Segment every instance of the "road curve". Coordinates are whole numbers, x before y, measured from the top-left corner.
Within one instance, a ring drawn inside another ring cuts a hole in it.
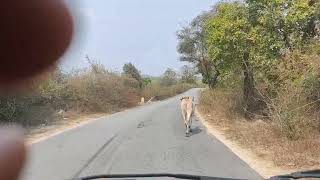
[[[167,100],[139,107],[98,119],[84,126],[73,129],[65,132],[41,142],[32,145],[30,151],[30,157],[22,179],[31,180],[60,180],[87,175],[113,173],[183,173],[199,175],[225,177],[229,178],[262,179],[258,174],[213,136],[207,134],[203,125],[198,121],[194,121],[193,126],[193,134],[189,137],[185,137],[185,132],[179,107],[179,96]],[[184,94],[198,96],[199,89],[192,89]]]

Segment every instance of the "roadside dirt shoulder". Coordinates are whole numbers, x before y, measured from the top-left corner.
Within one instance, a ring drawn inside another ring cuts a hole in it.
[[[31,145],[32,144],[45,140],[51,137],[59,134],[65,131],[73,129],[82,126],[100,118],[107,115],[108,114],[99,113],[97,114],[84,114],[75,116],[54,122],[53,124],[45,126],[40,126],[29,129],[27,135],[27,144]]]
[[[299,133],[305,133],[300,138],[294,139],[288,137],[285,131],[280,127],[278,123],[269,119],[257,116],[253,119],[247,119],[243,116],[242,101],[239,97],[237,92],[231,91],[227,89],[216,89],[213,91],[210,90],[202,92],[197,107],[197,114],[199,118],[208,129],[208,132],[215,136],[227,146],[250,166],[266,178],[273,176],[295,172],[314,170],[320,168],[320,133],[311,129],[309,133],[307,128]]]
[[[198,118],[203,124],[207,129],[207,132],[212,135],[216,137],[217,139],[223,143],[234,153],[241,159],[245,162],[253,169],[265,178],[268,178],[275,175],[284,174],[288,173],[288,170],[277,168],[272,161],[269,161],[260,157],[250,150],[243,147],[238,143],[235,141],[228,139],[224,131],[228,128],[226,127],[222,127],[216,124],[211,121],[206,120],[205,116],[210,117],[211,117],[211,115],[200,112],[199,108],[197,108],[195,112]]]

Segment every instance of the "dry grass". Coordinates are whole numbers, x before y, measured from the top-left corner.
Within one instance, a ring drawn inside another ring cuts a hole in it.
[[[76,70],[73,72],[65,74],[58,70],[46,74],[47,78],[39,84],[34,84],[32,93],[25,93],[5,95],[0,95],[0,123],[17,123],[29,128],[36,126],[45,126],[55,124],[62,118],[57,115],[59,111],[72,112],[77,112],[78,114],[109,113],[120,111],[127,108],[137,106],[141,97],[145,97],[147,100],[152,97],[156,96],[156,99],[161,100],[181,93],[193,87],[192,85],[179,83],[169,86],[161,86],[157,83],[153,83],[141,88],[139,82],[135,79],[131,77],[110,71],[100,64],[91,62],[90,68]]]
[[[197,85],[193,85],[184,83],[178,83],[174,85],[168,86],[163,86],[158,83],[154,83],[146,87],[142,90],[141,95],[142,96],[146,98],[146,100],[148,100],[153,97],[154,97],[158,100],[162,100],[176,95],[184,92],[196,86]]]
[[[235,142],[244,148],[250,150],[263,160],[272,161],[276,167],[290,171],[313,169],[320,167],[320,133],[318,132],[312,131],[312,133],[305,132],[306,135],[295,140],[290,140],[277,124],[270,120],[259,120],[249,121],[244,119],[241,113],[241,109],[239,105],[241,101],[238,97],[236,92],[224,89],[217,89],[213,91],[208,90],[202,93],[199,109],[202,114],[213,126],[218,128],[229,139]]]
[[[84,124],[97,118],[116,111],[120,111],[129,107],[136,106],[139,98],[139,93],[146,95],[146,97],[151,97],[156,96],[161,99],[167,98],[183,92],[192,87],[192,86],[184,84],[178,84],[168,87],[163,87],[152,84],[145,88],[140,92],[135,80],[131,78],[120,76],[113,74],[102,74],[96,75],[89,73],[86,73],[69,78],[66,84],[68,96],[71,99],[60,99],[59,104],[65,104],[69,107],[67,112],[63,112],[61,116],[56,118],[52,118],[47,122],[40,126],[33,126],[29,127],[28,139],[30,143],[33,143],[74,127]],[[37,112],[41,117],[49,116],[48,111],[43,111],[44,114]],[[24,124],[32,125],[31,122],[35,124],[41,124],[41,122],[29,121]],[[34,118],[36,113],[32,112],[29,114]],[[50,114],[55,114],[54,110]],[[37,108],[34,110],[38,111],[40,109]]]
[[[122,108],[126,108],[136,106],[139,101],[139,93],[137,88],[131,86],[130,81],[135,82],[133,78],[122,77],[116,74],[108,72],[98,73],[89,72],[85,72],[80,75],[74,76],[69,78],[66,83],[66,86],[70,93],[68,96],[70,97],[69,106],[70,108],[82,111],[93,112],[108,112],[115,111]]]

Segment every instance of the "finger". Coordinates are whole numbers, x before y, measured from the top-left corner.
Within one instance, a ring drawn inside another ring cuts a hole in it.
[[[7,180],[17,180],[24,165],[24,164],[26,157],[26,147],[24,141],[24,137],[20,130],[12,128],[3,128],[1,129],[0,130],[0,179]]]
[[[26,1],[16,0],[2,0],[0,3],[1,8],[0,13],[0,47],[1,51],[0,56],[0,87],[7,87],[8,85],[22,82],[27,79],[31,78],[45,71],[49,68],[56,65],[57,61],[64,53],[71,42],[73,31],[73,20],[69,10],[63,1],[64,0],[30,0]]]

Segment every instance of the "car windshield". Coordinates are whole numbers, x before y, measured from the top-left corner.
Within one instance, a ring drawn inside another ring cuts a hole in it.
[[[48,0],[23,2],[18,0],[3,0],[0,15],[0,50],[0,179],[17,180],[53,180],[76,179],[80,180],[103,179],[278,179],[320,178],[320,114],[320,0],[314,0],[146,0]]]

